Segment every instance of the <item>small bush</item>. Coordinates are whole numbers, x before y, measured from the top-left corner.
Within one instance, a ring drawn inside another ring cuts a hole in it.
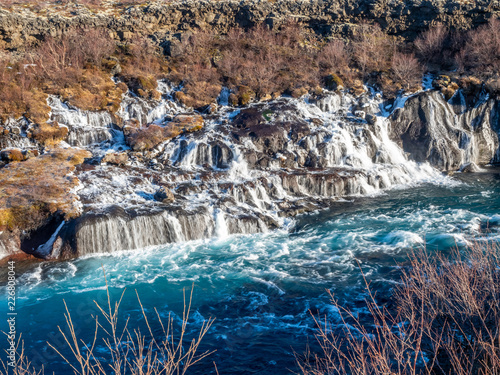
[[[480,77],[485,78],[490,77],[497,73],[500,69],[500,21],[496,19],[491,19],[489,23],[475,30],[470,31],[467,36],[467,40],[464,47],[457,56],[458,64],[462,71],[469,71]]]
[[[179,325],[170,313],[166,319],[160,317],[160,313],[154,308],[154,319],[148,316],[140,299],[137,294],[137,306],[147,326],[146,333],[137,327],[130,327],[128,319],[120,320],[120,306],[125,290],[117,300],[113,300],[104,269],[103,271],[108,303],[94,302],[98,310],[97,314],[90,317],[95,323],[94,341],[87,344],[79,336],[80,330],[74,321],[66,303],[64,317],[67,324],[66,331],[59,327],[59,331],[64,339],[62,343],[49,341],[48,345],[68,367],[68,372],[77,375],[105,375],[110,373],[121,374],[172,375],[188,374],[191,367],[211,355],[213,351],[200,352],[199,347],[201,342],[213,323],[213,317],[203,321],[197,335],[187,342],[187,330],[190,318],[193,288],[188,296],[183,290],[184,306]],[[24,342],[20,339],[16,344],[15,365],[11,371],[4,357],[0,358],[0,374],[27,375],[43,375],[43,369],[34,368],[24,349]],[[61,353],[63,346],[73,354],[70,358]]]
[[[344,83],[342,79],[336,74],[329,74],[329,75],[325,77],[325,85],[327,89],[332,90],[339,90],[343,89],[344,85]]]
[[[82,69],[88,64],[95,66],[101,66],[102,60],[113,53],[115,45],[106,31],[97,29],[70,29],[59,38],[47,37],[36,51],[32,60],[43,77],[52,81],[59,86],[67,86],[77,82]]]
[[[401,83],[402,87],[406,90],[417,90],[421,89],[421,84],[423,69],[417,58],[412,54],[407,54],[396,52],[393,56],[391,67],[393,78],[396,82]]]
[[[443,62],[443,53],[445,49],[447,38],[448,40],[450,34],[447,28],[443,24],[439,23],[423,32],[418,36],[414,43],[415,49],[418,56],[424,63],[437,63],[439,64]]]
[[[393,305],[379,306],[374,295],[368,288],[368,300],[367,304],[371,322],[362,324],[356,315],[343,307],[332,297],[332,302],[341,315],[340,328],[317,319],[319,329],[316,337],[322,349],[322,354],[313,356],[309,353],[297,360],[302,373],[306,375],[332,374],[394,374],[405,375],[428,374],[458,374],[465,375],[480,374],[491,375],[500,373],[500,333],[498,323],[500,319],[500,250],[497,245],[488,243],[475,243],[463,252],[455,251],[448,257],[441,255],[431,257],[427,252],[418,252],[411,255],[409,267],[405,267],[400,281],[392,297]]]
[[[391,66],[392,56],[395,49],[395,43],[393,39],[383,32],[379,26],[375,24],[361,23],[357,28],[352,42],[353,54],[353,59],[364,78],[367,78],[369,73],[376,72],[387,71]]]
[[[350,52],[345,42],[336,39],[327,43],[318,54],[318,62],[321,69],[325,71],[330,71],[337,74],[345,74],[349,69],[349,60]]]

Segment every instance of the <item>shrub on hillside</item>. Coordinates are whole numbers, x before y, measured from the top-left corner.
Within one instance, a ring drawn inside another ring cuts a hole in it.
[[[491,19],[487,25],[482,26],[475,30],[470,31],[467,36],[466,44],[457,56],[459,68],[463,71],[471,71],[476,75],[484,78],[489,77],[497,73],[500,69],[500,21],[497,19]]]
[[[327,71],[332,70],[339,72],[342,72],[343,70],[348,68],[349,62],[349,56],[350,52],[345,42],[341,40],[336,39],[329,42],[323,47],[321,51],[318,55],[318,62],[321,68]]]
[[[277,32],[270,30],[263,24],[247,31],[237,28],[231,29],[225,37],[216,38],[213,34],[205,32],[196,33],[182,40],[182,54],[172,58],[173,67],[170,78],[184,83],[183,94],[193,101],[197,100],[204,87],[214,88],[223,85],[235,91],[240,86],[245,86],[250,88],[258,98],[265,98],[283,93],[292,93],[295,89],[316,87],[319,83],[315,49],[308,46],[315,37],[306,35],[297,25],[291,24]],[[218,95],[210,89],[210,95],[205,95],[199,102],[207,105],[214,101]]]
[[[405,91],[416,90],[421,89],[421,85],[423,69],[417,58],[412,54],[408,54],[396,52],[393,56],[391,67],[392,74],[395,81],[400,83]]]
[[[42,77],[54,82],[58,86],[66,87],[78,83],[78,79],[82,73],[82,69],[88,64],[95,66],[100,66],[103,59],[113,53],[115,46],[109,35],[105,30],[93,29],[70,29],[59,38],[47,37],[36,51],[33,57],[33,61]]]
[[[414,42],[414,47],[419,58],[425,63],[441,64],[443,61],[443,55],[446,45],[447,40],[450,35],[449,31],[443,24],[439,23],[420,34]]]
[[[365,79],[369,73],[376,72],[387,71],[391,66],[392,56],[395,50],[395,41],[381,30],[380,26],[375,24],[361,23],[356,29],[353,37],[352,48],[353,60]]]

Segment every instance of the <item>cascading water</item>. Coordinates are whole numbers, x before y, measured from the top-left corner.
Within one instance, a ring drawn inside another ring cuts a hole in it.
[[[162,122],[167,117],[182,112],[182,108],[172,100],[172,96],[173,88],[165,82],[159,80],[157,89],[163,97],[158,101],[152,101],[143,99],[129,92],[125,96],[122,102],[119,115],[124,121],[137,120],[140,126],[153,123]]]
[[[83,111],[76,108],[71,108],[66,104],[61,101],[58,97],[50,96],[47,101],[51,109],[50,121],[55,122],[61,126],[65,126],[69,129],[67,141],[71,146],[87,146],[112,140],[115,134],[114,130],[112,129],[114,121],[111,115],[105,111],[94,112],[90,111]]]
[[[430,182],[446,183],[447,178],[429,164],[459,166],[469,162],[483,164],[497,155],[498,137],[494,128],[488,125],[497,117],[496,102],[487,99],[467,111],[459,97],[457,104],[444,102],[439,93],[431,91],[398,99],[388,105],[379,94],[368,93],[359,98],[346,94],[326,93],[319,97],[283,98],[235,110],[227,106],[222,93],[218,114],[206,116],[203,130],[177,137],[157,147],[152,156],[130,153],[125,166],[102,165],[80,172],[78,176],[82,183],[77,192],[83,205],[85,214],[75,222],[67,222],[61,231],[61,238],[52,249],[44,248],[39,257],[72,256],[135,249],[160,244],[241,233],[253,233],[281,227],[287,217],[319,209],[338,199],[351,196],[372,195],[387,188]],[[51,96],[48,102],[52,109],[51,120],[69,128],[68,143],[84,147],[89,146],[95,155],[101,156],[110,151],[127,149],[123,133],[113,125],[113,117],[105,112],[86,112],[68,107],[57,98]],[[185,110],[172,100],[173,87],[159,81],[158,90],[163,94],[160,101],[142,99],[130,93],[125,94],[119,115],[123,123],[135,119],[140,126],[153,123],[163,126]],[[426,122],[431,139],[428,154],[422,159],[409,148],[405,135],[414,124],[410,120],[423,105],[427,107]],[[156,192],[163,187],[173,192],[173,202],[166,203],[156,198]],[[192,221],[200,221],[200,227],[194,230]],[[434,140],[441,137],[442,144]]]
[[[461,249],[470,239],[500,241],[500,184],[497,170],[493,173],[460,174],[456,183],[438,185],[427,183],[408,189],[394,189],[374,197],[363,197],[331,203],[329,209],[297,218],[293,229],[239,236],[224,236],[238,225],[247,232],[263,231],[252,223],[243,228],[244,217],[233,218],[218,208],[188,220],[173,212],[152,216],[131,218],[137,231],[146,231],[151,239],[157,235],[154,222],[163,222],[164,234],[177,242],[205,229],[212,220],[216,224],[211,228],[220,238],[175,243],[132,251],[107,253],[133,239],[124,220],[105,223],[106,217],[96,218],[100,223],[81,232],[87,240],[103,241],[109,230],[119,234],[113,243],[101,242],[96,248],[114,247],[100,250],[104,253],[66,261],[31,264],[18,271],[17,330],[23,333],[25,352],[35,365],[58,375],[70,372],[71,368],[50,349],[40,351],[40,345],[48,341],[69,359],[71,355],[57,329],[68,305],[79,338],[86,342],[93,342],[95,321],[91,316],[99,315],[93,300],[106,304],[107,296],[104,288],[103,267],[106,272],[112,303],[121,298],[122,291],[126,289],[120,304],[120,323],[149,332],[137,301],[138,294],[148,316],[148,323],[156,336],[161,331],[155,311],[165,320],[170,314],[174,319],[174,338],[179,336],[178,326],[183,310],[183,289],[195,288],[191,316],[185,335],[187,343],[196,335],[204,319],[217,318],[198,349],[217,351],[191,370],[192,375],[216,374],[214,361],[220,373],[233,374],[285,375],[297,370],[294,353],[302,354],[308,347],[314,354],[320,351],[312,336],[317,326],[311,314],[332,323],[332,329],[342,323],[327,291],[333,292],[343,306],[355,312],[362,322],[367,322],[365,304],[367,281],[382,301],[398,280],[401,269],[395,262],[405,262],[408,252],[425,246],[428,252],[441,251],[445,254],[458,245]],[[98,337],[96,351],[106,359],[106,345]],[[7,306],[6,293],[1,293],[0,306]],[[105,233],[90,233],[98,228]]]

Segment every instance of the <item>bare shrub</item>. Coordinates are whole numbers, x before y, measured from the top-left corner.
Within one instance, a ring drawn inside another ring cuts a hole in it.
[[[221,63],[221,71],[228,81],[235,85],[242,85],[250,87],[260,97],[275,93],[290,92],[296,88],[311,86],[313,87],[318,84],[317,75],[317,67],[315,61],[315,53],[305,47],[306,37],[301,29],[295,24],[291,23],[278,32],[272,31],[263,25],[254,28],[249,32],[245,33],[240,30],[235,30],[228,35],[227,44]]]
[[[109,32],[104,29],[83,29],[78,33],[80,36],[76,44],[77,47],[83,55],[84,61],[98,67],[101,66],[103,59],[109,57],[114,52],[116,45],[114,41],[110,38]]]
[[[407,54],[396,52],[393,56],[391,70],[393,74],[393,79],[401,84],[405,90],[409,90],[413,88],[418,88],[422,78],[422,73],[423,69],[417,58],[412,54]]]
[[[184,290],[184,308],[178,335],[175,334],[174,318],[170,314],[164,322],[155,307],[155,319],[150,321],[145,311],[139,296],[136,291],[138,307],[141,311],[147,327],[145,334],[138,328],[129,328],[129,321],[122,322],[120,318],[120,307],[125,291],[121,295],[115,302],[111,299],[108,283],[105,275],[107,298],[107,304],[101,305],[94,301],[101,315],[93,316],[95,323],[95,332],[92,342],[87,342],[77,337],[77,331],[66,303],[64,316],[67,330],[57,327],[73,357],[67,357],[56,347],[52,343],[47,343],[62,359],[71,368],[70,372],[79,375],[105,375],[110,373],[119,374],[170,375],[187,373],[188,369],[214,352],[207,351],[199,353],[199,347],[202,340],[210,328],[214,320],[210,319],[203,322],[198,334],[191,341],[187,342],[187,326],[190,316],[193,288],[187,298]],[[23,342],[19,341],[16,358],[19,367],[10,370],[3,358],[0,358],[0,375],[43,375],[43,369],[34,369],[24,353]],[[102,354],[103,347],[107,355]]]
[[[468,35],[467,41],[464,47],[457,56],[458,63],[462,70],[466,70],[471,71],[475,74],[482,77],[488,77],[493,75],[500,70],[500,21],[496,19],[491,19],[489,23],[475,30],[470,31]]]
[[[135,75],[157,75],[161,71],[160,56],[160,52],[157,46],[152,41],[150,38],[141,36],[136,36],[128,43],[126,53],[127,57],[124,62],[124,74]]]
[[[81,30],[73,29],[68,31],[59,38],[48,37],[41,45],[36,52],[33,58],[33,62],[37,67],[44,78],[57,82],[60,85],[69,85],[77,83],[82,70],[87,62],[96,66],[100,66],[103,58],[110,55],[114,49],[114,43],[109,36],[104,30]]]
[[[395,308],[379,307],[367,284],[368,296],[367,306],[371,316],[371,324],[363,323],[351,312],[343,307],[332,297],[332,303],[339,311],[341,319],[340,327],[316,319],[319,329],[316,337],[322,350],[321,356],[306,352],[305,357],[298,357],[298,364],[303,374],[429,374],[457,374],[464,375],[500,373],[500,268],[500,250],[496,244],[476,243],[462,253],[456,250],[449,256],[439,255],[432,257],[424,251],[414,253],[410,258],[410,265],[403,272],[401,282],[392,297]]]
[[[0,375],[6,375],[10,374],[15,375],[43,375],[44,371],[43,367],[40,369],[36,369],[32,364],[25,352],[24,343],[22,339],[22,335],[18,335],[20,336],[15,344],[15,359],[14,366],[9,366],[7,362],[4,359],[4,354],[0,360]]]
[[[393,53],[395,49],[395,43],[393,39],[386,34],[382,32],[380,26],[375,24],[361,23],[358,27],[354,36],[352,44],[353,48],[353,59],[360,70],[363,76],[365,76],[369,73],[374,72],[381,72],[390,68]]]
[[[439,255],[433,259],[426,253],[415,254],[411,259],[411,269],[403,274],[403,286],[397,290],[396,295],[402,318],[415,325],[418,320],[423,322],[420,326],[425,333],[426,340],[422,343],[426,351],[430,351],[437,338],[441,338],[441,350],[435,366],[437,370],[459,374],[498,374],[500,370],[500,288],[500,250],[496,244],[486,243],[474,243],[463,255],[457,250],[449,257]]]
[[[442,61],[446,41],[450,34],[448,29],[443,24],[439,23],[432,27],[431,27],[426,31],[421,33],[415,41],[414,44],[417,55],[423,62],[427,63],[431,62],[433,63]]]
[[[350,52],[347,47],[345,43],[341,40],[336,39],[336,40],[331,41],[325,45],[318,55],[318,62],[321,69],[325,71],[339,74],[344,74],[349,68],[349,64]]]

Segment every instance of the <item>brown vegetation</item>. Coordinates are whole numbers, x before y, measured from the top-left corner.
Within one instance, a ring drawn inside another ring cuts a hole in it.
[[[423,69],[417,58],[412,54],[408,54],[397,52],[393,54],[391,69],[394,81],[399,83],[405,91],[415,91],[420,88],[421,78],[423,73]]]
[[[469,71],[482,78],[498,74],[500,67],[500,20],[493,19],[488,24],[468,33],[465,46],[459,55],[458,62],[459,68],[464,71]]]
[[[128,90],[146,99],[158,100],[162,97],[156,88],[158,79],[167,78],[183,87],[174,96],[180,103],[197,110],[204,110],[216,101],[222,87],[231,89],[230,104],[235,105],[246,105],[255,100],[268,100],[283,94],[298,97],[306,93],[320,93],[323,86],[331,90],[350,89],[356,96],[364,92],[363,83],[369,83],[383,90],[386,96],[394,96],[400,90],[413,91],[420,89],[421,74],[426,69],[437,70],[458,67],[458,72],[449,73],[454,85],[462,86],[463,76],[475,75],[488,82],[487,88],[493,93],[499,92],[500,22],[493,19],[489,24],[465,34],[452,33],[439,24],[422,33],[412,45],[383,33],[378,25],[362,24],[355,28],[352,38],[347,41],[337,39],[326,41],[291,22],[278,30],[271,30],[262,25],[246,30],[236,28],[229,31],[227,35],[217,35],[210,31],[188,32],[171,42],[169,58],[164,57],[158,46],[149,38],[137,35],[118,45],[104,29],[71,29],[59,37],[48,37],[32,51],[20,56],[5,50],[0,59],[0,119],[25,116],[37,125],[33,135],[42,143],[55,143],[65,137],[65,131],[52,124],[47,124],[49,109],[46,103],[47,94],[58,95],[69,104],[84,110],[118,112],[123,94]],[[441,87],[446,97],[451,97],[456,87]],[[113,75],[123,82],[117,84],[110,79]]]
[[[211,318],[203,322],[196,336],[188,342],[187,335],[187,327],[190,317],[193,289],[187,299],[185,290],[183,291],[184,303],[180,325],[175,322],[170,313],[166,319],[162,319],[155,307],[155,318],[148,317],[137,292],[137,306],[141,312],[147,326],[146,333],[137,327],[130,327],[128,319],[123,322],[119,315],[121,302],[125,292],[125,289],[116,301],[112,300],[105,273],[107,303],[102,305],[94,301],[99,313],[91,318],[96,323],[92,342],[88,342],[78,337],[79,330],[72,318],[67,305],[65,314],[66,330],[58,326],[61,340],[71,352],[72,357],[68,357],[61,353],[62,349],[49,342],[49,347],[57,353],[68,366],[68,372],[78,375],[105,375],[111,372],[115,374],[176,375],[189,373],[189,368],[214,353],[209,351],[200,352],[199,346],[215,319]],[[34,368],[24,350],[24,342],[19,338],[16,348],[16,366],[10,369],[4,357],[0,358],[0,375],[43,375],[43,369]],[[101,350],[104,346],[106,354]]]
[[[341,315],[341,328],[337,329],[328,323],[317,320],[319,331],[316,337],[324,353],[312,357],[310,353],[297,361],[303,374],[341,374],[352,373],[375,374],[454,374],[466,375],[481,374],[498,374],[500,370],[500,289],[500,250],[497,245],[477,243],[462,253],[457,250],[449,256],[439,255],[432,258],[428,253],[420,252],[413,255],[393,296],[394,307],[379,307],[373,294],[369,291],[368,307],[373,324],[362,324],[356,315],[345,309],[332,297],[332,303],[338,308]]]
[[[87,151],[76,149],[55,149],[41,156],[32,158],[22,162],[13,162],[0,169],[0,228],[12,228],[16,227],[25,230],[35,229],[42,225],[49,216],[57,212],[69,218],[79,214],[76,202],[77,197],[69,191],[78,184],[77,178],[71,175],[76,165],[81,164],[85,158],[92,155]]]
[[[439,23],[423,32],[419,35],[414,44],[416,52],[420,59],[425,63],[436,63],[438,64],[442,62],[442,54],[445,49],[445,45],[446,41],[449,37],[449,32],[447,28],[440,23]]]
[[[178,115],[170,122],[163,126],[152,124],[143,128],[132,128],[129,133],[128,131],[127,140],[134,151],[142,151],[151,149],[163,142],[173,138],[183,133],[201,130],[204,124],[202,116],[198,115]]]
[[[247,31],[237,28],[230,31],[227,36],[220,38],[206,32],[195,34],[181,42],[182,55],[172,58],[173,69],[169,77],[175,81],[182,81],[184,85],[180,99],[184,102],[189,102],[198,107],[206,106],[215,101],[222,85],[230,88],[237,97],[232,102],[245,105],[255,98],[261,99],[286,93],[291,94],[294,90],[302,88],[310,89],[320,84],[316,66],[314,44],[318,42],[314,36],[308,35],[296,24],[290,24],[278,32],[272,31],[262,25]]]

